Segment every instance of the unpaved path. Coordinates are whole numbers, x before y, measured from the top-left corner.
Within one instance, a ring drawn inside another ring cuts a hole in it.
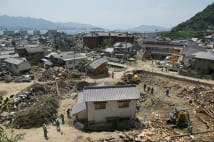
[[[16,83],[12,82],[8,83],[0,82],[0,96],[7,97],[11,96],[9,95],[14,95],[21,91],[22,90],[33,84],[33,82],[27,83],[29,82],[25,83]]]

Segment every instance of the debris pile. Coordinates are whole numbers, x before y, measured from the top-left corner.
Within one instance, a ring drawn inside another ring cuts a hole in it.
[[[33,85],[29,87],[23,91],[14,96],[10,96],[11,107],[8,116],[0,118],[1,123],[5,123],[5,124],[13,119],[14,119],[14,127],[18,128],[22,128],[41,127],[44,122],[48,123],[51,115],[53,115],[54,112],[55,114],[58,107],[58,99],[56,93],[56,88],[51,84],[43,85],[45,84],[33,84]]]
[[[39,103],[36,103],[31,106],[27,109],[22,110],[17,112],[14,119],[14,124],[15,128],[25,128],[40,127],[44,124],[42,123],[49,123],[51,120],[51,116],[55,113],[57,112],[57,108],[59,107],[58,103],[58,99],[55,97],[51,97],[43,96]]]
[[[53,81],[57,79],[57,78],[72,79],[80,79],[82,76],[83,75],[79,72],[72,71],[65,69],[62,67],[53,67],[51,68],[50,68],[44,72],[43,72],[41,77],[38,80],[42,82],[49,81]]]
[[[190,88],[185,88],[182,92],[177,95],[177,96],[189,99],[192,104],[195,108],[196,112],[201,113],[203,113],[210,117],[212,119],[214,119],[214,98],[213,96],[214,92],[214,88],[196,87],[188,87]]]

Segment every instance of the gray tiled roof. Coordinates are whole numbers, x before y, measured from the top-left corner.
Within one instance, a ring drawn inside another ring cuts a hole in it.
[[[56,54],[52,55],[53,57],[64,60],[71,60],[75,58],[86,58],[86,56],[82,53],[75,53],[75,55],[73,51],[68,51],[70,52],[61,52],[60,54]]]
[[[5,62],[18,65],[22,63],[23,62],[27,61],[26,58],[8,58],[4,60]]]
[[[99,86],[89,87],[85,87],[83,91],[83,101],[86,102],[106,101],[111,100],[123,100],[138,99],[140,96],[140,94],[138,90],[135,85],[116,85],[114,86]]]
[[[101,59],[97,59],[93,61],[93,62],[88,65],[88,68],[91,69],[95,69],[104,63],[108,62],[109,61],[105,58],[99,58]]]
[[[214,54],[210,52],[199,52],[192,54],[194,57],[195,58],[201,59],[214,60]]]

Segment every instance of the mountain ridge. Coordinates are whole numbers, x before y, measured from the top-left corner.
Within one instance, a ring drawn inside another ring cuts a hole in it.
[[[173,28],[172,29],[171,31],[173,32],[180,31],[197,31],[206,30],[210,28],[211,26],[214,30],[214,3],[213,3],[209,5],[204,9],[200,12],[199,12],[189,19],[179,24]]]
[[[25,30],[33,29],[37,29],[41,30],[46,29],[82,29],[98,29],[103,30],[102,28],[88,24],[84,24],[73,22],[68,22],[64,23],[60,22],[59,23],[50,21],[45,19],[40,18],[24,17],[19,16],[19,17],[5,15],[1,15],[3,16],[0,16],[0,29],[13,29],[11,30],[19,29],[27,29]]]

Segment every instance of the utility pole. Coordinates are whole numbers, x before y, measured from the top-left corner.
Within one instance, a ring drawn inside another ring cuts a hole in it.
[[[126,62],[128,59],[128,50],[127,43],[128,31],[126,34],[125,47],[126,45]]]

